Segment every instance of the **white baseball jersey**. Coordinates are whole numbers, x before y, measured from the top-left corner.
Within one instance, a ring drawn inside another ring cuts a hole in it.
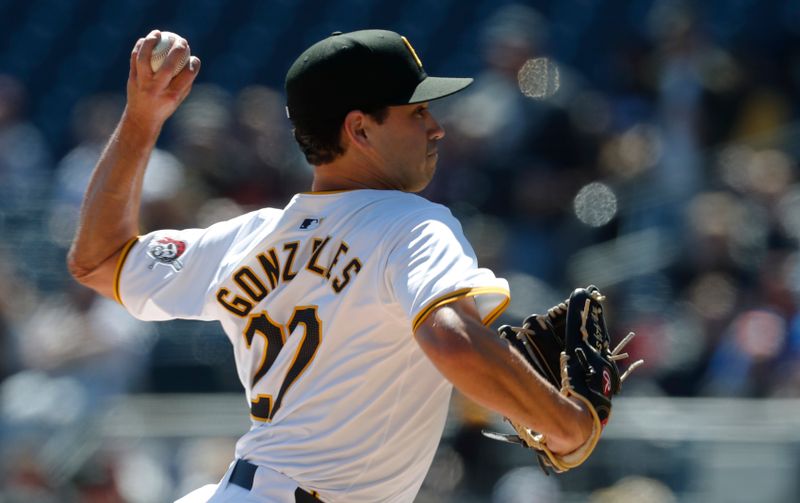
[[[325,502],[412,502],[426,474],[444,428],[451,388],[418,346],[412,333],[435,307],[466,296],[474,297],[484,323],[489,324],[508,305],[508,283],[477,264],[475,254],[450,210],[413,194],[379,189],[297,194],[284,209],[263,209],[202,229],[154,232],[134,240],[121,258],[115,282],[117,299],[136,317],[148,320],[184,318],[220,321],[233,346],[238,373],[246,392],[253,427],[237,441],[236,456],[286,474],[307,490],[316,490]]]

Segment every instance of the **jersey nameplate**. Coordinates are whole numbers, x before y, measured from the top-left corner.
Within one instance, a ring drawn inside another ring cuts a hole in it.
[[[333,242],[330,236],[322,238],[313,238],[311,245],[311,254],[304,264],[295,264],[301,243],[297,241],[283,243],[257,255],[258,267],[243,266],[237,269],[230,279],[235,285],[235,291],[222,287],[217,292],[216,299],[225,309],[240,317],[247,316],[257,304],[263,300],[282,282],[289,282],[305,270],[324,279],[336,294],[341,293],[359,272],[363,265],[358,256],[346,261],[349,246],[342,240]],[[328,261],[323,261],[322,256],[331,257]]]

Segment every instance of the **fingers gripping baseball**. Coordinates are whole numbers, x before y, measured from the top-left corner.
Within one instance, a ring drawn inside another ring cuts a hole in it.
[[[188,95],[200,68],[200,61],[196,56],[191,56],[188,41],[176,35],[163,33],[154,29],[145,37],[138,40],[131,53],[130,68],[127,90],[127,114],[137,122],[143,125],[158,127],[171,115]],[[166,42],[172,41],[165,58],[159,54],[154,61],[154,51],[164,36]]]

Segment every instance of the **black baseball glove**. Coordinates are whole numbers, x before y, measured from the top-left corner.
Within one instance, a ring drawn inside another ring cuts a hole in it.
[[[589,439],[575,451],[565,455],[554,454],[547,446],[546,437],[523,425],[510,421],[518,435],[483,432],[490,438],[520,444],[533,449],[537,453],[540,464],[547,474],[549,468],[560,473],[580,465],[590,456],[611,414],[611,397],[620,391],[621,384],[634,369],[644,362],[640,360],[634,363],[621,376],[616,361],[627,358],[629,354],[620,352],[633,337],[633,333],[628,334],[612,351],[610,347],[610,338],[604,319],[602,304],[604,298],[596,287],[577,288],[567,300],[548,310],[546,315],[533,314],[525,319],[521,327],[502,326],[499,330],[500,336],[510,342],[529,362],[538,373],[559,389],[564,396],[574,396],[586,404],[594,419],[593,431]]]

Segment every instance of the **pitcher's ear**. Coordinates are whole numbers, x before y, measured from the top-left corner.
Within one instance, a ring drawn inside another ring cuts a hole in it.
[[[368,140],[366,128],[366,114],[358,110],[353,110],[347,114],[343,122],[343,130],[349,141],[356,144],[365,145]]]

